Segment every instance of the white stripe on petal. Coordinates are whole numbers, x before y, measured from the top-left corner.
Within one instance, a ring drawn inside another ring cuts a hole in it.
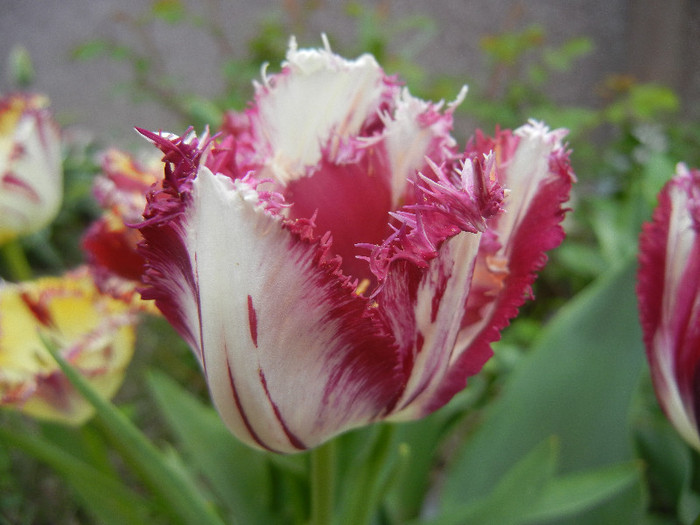
[[[507,241],[515,232],[525,214],[527,214],[531,203],[546,181],[554,176],[550,170],[549,164],[551,153],[562,148],[561,140],[568,131],[561,129],[550,131],[544,124],[535,121],[531,122],[515,130],[514,134],[521,137],[514,155],[504,166],[505,177],[501,182],[508,192],[504,204],[506,212],[499,218],[497,228],[499,239],[503,245],[503,249],[499,256],[508,257],[510,246]]]

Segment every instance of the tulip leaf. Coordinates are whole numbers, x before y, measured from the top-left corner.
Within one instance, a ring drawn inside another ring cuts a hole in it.
[[[637,461],[556,477],[554,475],[558,454],[557,440],[551,437],[536,447],[503,476],[491,494],[472,503],[451,508],[444,514],[427,522],[427,525],[467,525],[474,524],[523,525],[554,520],[559,524],[561,519],[608,499],[636,482],[643,464]]]
[[[150,488],[162,501],[174,522],[190,525],[222,525],[222,521],[216,514],[192,479],[188,476],[152,444],[131,421],[112,404],[101,396],[80,373],[75,370],[57,351],[51,341],[44,341],[49,350],[70,382],[94,407],[97,415],[115,444],[128,464],[137,472]]]
[[[125,523],[136,525],[153,523],[152,517],[155,511],[146,500],[129,489],[118,480],[107,475],[68,453],[47,439],[34,436],[12,429],[0,426],[0,437],[4,443],[11,444],[48,465],[66,479],[83,504],[99,522],[108,525],[121,525]]]
[[[523,522],[523,518],[544,496],[545,488],[553,476],[558,458],[558,446],[557,439],[552,437],[544,440],[514,465],[502,478],[490,494],[472,503],[452,508],[437,518],[423,523],[430,525],[515,525]]]
[[[209,482],[212,491],[221,502],[222,507],[227,508],[238,523],[271,523],[271,518],[267,510],[271,496],[269,492],[270,484],[268,462],[265,454],[244,445],[232,436],[215,410],[201,401],[169,377],[153,370],[148,376],[148,383],[162,414],[196,472]]]
[[[420,514],[424,498],[430,487],[436,462],[440,461],[439,454],[445,438],[460,420],[460,416],[473,408],[484,395],[488,382],[479,376],[470,379],[468,388],[457,394],[449,404],[427,417],[416,421],[395,424],[399,454],[395,477],[400,476],[398,482],[392,483],[389,487],[384,509],[391,517],[394,523],[403,523]]]
[[[545,487],[539,500],[523,514],[523,523],[540,522],[546,520],[559,519],[579,512],[587,508],[598,504],[637,482],[641,473],[642,463],[634,461],[567,475],[555,478]]]
[[[644,353],[637,316],[634,263],[630,261],[611,273],[600,278],[559,311],[509,378],[499,399],[486,409],[481,424],[463,445],[450,465],[442,501],[445,509],[486,497],[525,452],[548,436],[558,436],[561,446],[561,469],[563,474],[592,469],[632,460],[634,456],[628,422],[632,398],[638,386],[644,361]],[[605,508],[594,512],[615,512],[618,522],[632,522],[642,504],[638,486],[622,492]],[[603,522],[600,516],[596,522],[592,517],[583,523]]]

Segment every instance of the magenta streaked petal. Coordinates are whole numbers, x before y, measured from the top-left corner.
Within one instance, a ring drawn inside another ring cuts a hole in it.
[[[447,106],[447,110],[441,113],[443,102],[435,104],[413,97],[405,87],[401,92],[401,96],[397,100],[393,115],[385,114],[381,117],[386,127],[382,136],[390,162],[391,174],[392,200],[394,207],[403,203],[410,188],[409,182],[415,179],[416,172],[427,170],[426,158],[446,161],[456,157],[456,142],[451,134],[453,122],[453,112],[463,100],[467,91],[465,86],[455,100]]]
[[[215,404],[232,432],[250,445],[280,452],[292,452],[315,445],[344,430],[367,423],[385,415],[387,399],[397,396],[402,384],[393,342],[369,304],[369,300],[354,293],[354,288],[337,270],[337,262],[326,257],[328,249],[322,241],[304,238],[295,233],[295,224],[265,210],[259,193],[246,182],[211,173],[207,168],[201,168],[185,201],[178,227],[169,229],[167,238],[150,227],[141,228],[148,242],[145,249],[151,262],[150,282],[156,289],[153,295],[166,316],[199,352]]]
[[[138,129],[141,133],[164,153],[165,178],[148,193],[144,219],[138,226],[144,240],[140,247],[140,252],[147,261],[141,280],[148,286],[142,292],[143,299],[154,300],[157,307],[191,347],[200,362],[203,358],[201,350],[197,285],[185,239],[187,225],[185,220],[184,211],[191,201],[190,190],[207,142],[201,148],[199,140],[192,135],[177,137]]]
[[[659,195],[659,204],[654,213],[652,222],[644,225],[640,241],[638,292],[642,328],[653,380],[659,402],[670,420],[685,440],[700,451],[698,416],[700,401],[698,397],[700,350],[700,242],[698,234],[700,194],[700,170],[690,170],[679,164],[676,174]]]
[[[409,379],[401,398],[393,409],[391,418],[396,420],[415,419],[426,414],[457,356],[454,355],[455,343],[465,312],[464,305],[469,297],[473,271],[487,219],[500,211],[499,203],[504,196],[500,187],[492,178],[492,159],[466,160],[459,173],[446,173],[436,165],[431,166],[435,180],[422,176],[417,187],[416,203],[395,215],[404,224],[388,243],[375,249],[369,261],[380,278],[381,286],[376,297],[380,310],[391,328],[402,355],[402,365]]]
[[[320,241],[305,241],[284,226],[284,221],[264,212],[258,204],[259,194],[241,181],[236,182],[203,169],[195,180],[192,208],[187,211],[188,222],[195,233],[188,241],[198,286],[204,367],[215,403],[232,430],[251,444],[277,451],[290,452],[313,446],[343,430],[367,423],[384,415],[387,400],[396,396],[401,387],[396,350],[380,322],[369,307],[368,300],[356,295],[353,288],[338,274],[333,261],[326,260],[326,249]],[[216,276],[229,275],[225,282]]]
[[[436,258],[431,260],[427,269],[420,271],[407,261],[400,261],[392,266],[378,299],[402,351],[404,361],[403,365],[409,379],[402,396],[392,411],[391,420],[414,420],[427,414],[436,391],[440,390],[454,358],[455,341],[464,312],[463,306],[469,294],[474,262],[478,251],[481,234],[463,232],[442,243]]]
[[[504,212],[490,219],[475,266],[471,292],[465,305],[465,311],[450,370],[428,410],[435,410],[465,386],[467,377],[478,373],[492,354],[490,344],[500,338],[500,333],[517,314],[518,309],[531,294],[531,286],[538,272],[547,262],[546,252],[558,246],[564,237],[564,232],[560,224],[566,211],[563,205],[567,201],[574,178],[568,162],[568,152],[560,141],[565,132],[561,130],[550,131],[540,123],[531,123],[520,128],[512,135],[508,132],[502,132],[493,140],[479,138],[473,148],[476,154],[493,150],[499,165],[495,172],[506,191],[506,196],[503,204]]]
[[[150,192],[140,229],[146,240],[143,251],[147,261],[145,297],[154,298],[162,312],[192,346],[201,363],[216,406],[232,432],[251,446],[278,452],[293,452],[312,447],[346,430],[382,419],[406,420],[421,417],[445,404],[491,356],[490,344],[518,310],[546,259],[544,252],[561,242],[563,209],[573,178],[559,132],[535,123],[490,139],[480,136],[461,154],[451,134],[453,111],[464,97],[466,88],[448,105],[418,100],[383,71],[369,54],[350,62],[324,49],[298,50],[293,40],[280,73],[264,77],[251,107],[243,114],[230,113],[220,134],[208,140],[142,132],[165,153],[165,179]]]

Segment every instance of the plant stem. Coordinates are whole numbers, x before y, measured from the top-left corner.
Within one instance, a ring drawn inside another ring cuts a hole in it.
[[[21,245],[16,238],[3,244],[0,248],[3,257],[6,263],[10,279],[17,282],[31,279],[32,275],[32,271],[27,259],[24,251]]]
[[[335,482],[335,440],[332,440],[311,451],[311,525],[330,525],[333,519]]]
[[[347,477],[348,481],[343,483],[343,498],[340,514],[340,523],[351,523],[355,525],[365,525],[371,523],[374,515],[381,504],[391,483],[392,478],[397,472],[399,455],[394,440],[396,424],[379,424],[374,436],[367,449],[360,456]]]

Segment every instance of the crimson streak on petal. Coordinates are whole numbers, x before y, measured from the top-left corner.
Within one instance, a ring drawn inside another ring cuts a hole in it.
[[[248,312],[248,316],[249,326],[251,338],[255,347],[258,348],[257,322],[257,318],[252,298],[249,294],[247,297]]]
[[[226,363],[230,389],[236,406],[245,427],[253,441],[260,447],[271,452],[277,452],[266,445],[261,439],[254,429],[248,416],[242,405],[233,376],[229,360],[227,358]],[[226,346],[224,346],[224,350],[228,356],[228,353]]]
[[[262,369],[259,369],[259,375],[260,381],[268,401],[273,410],[276,417],[280,425],[288,439],[291,445],[300,451],[306,450],[308,448],[289,428],[277,404],[273,401],[269,391],[266,379]]]

